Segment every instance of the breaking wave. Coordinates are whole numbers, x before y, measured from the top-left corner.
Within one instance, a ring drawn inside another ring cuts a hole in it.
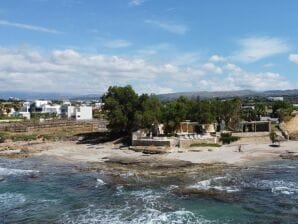
[[[287,195],[298,194],[298,184],[293,182],[290,182],[282,180],[277,180],[273,181],[269,180],[263,180],[255,184],[256,187],[263,190],[271,190],[272,193],[277,194],[282,194]]]
[[[0,176],[15,176],[24,175],[28,175],[36,173],[39,173],[39,171],[35,170],[26,170],[18,169],[2,168],[0,166]]]
[[[79,215],[74,215],[69,213],[64,215],[60,221],[62,223],[74,223],[87,224],[98,223],[129,224],[137,224],[141,223],[148,224],[160,224],[167,223],[180,224],[184,223],[195,224],[208,224],[215,223],[211,221],[206,219],[200,216],[196,216],[193,212],[181,210],[170,212],[162,212],[158,210],[154,209],[149,209],[131,210],[131,208],[117,209],[96,209],[92,207],[89,207],[75,212]]]
[[[238,187],[234,186],[225,186],[223,182],[222,184],[222,180],[224,180],[228,177],[216,177],[214,178],[213,178],[197,182],[196,184],[188,186],[187,188],[191,189],[206,190],[212,190],[223,191],[228,193],[239,192],[240,190]]]

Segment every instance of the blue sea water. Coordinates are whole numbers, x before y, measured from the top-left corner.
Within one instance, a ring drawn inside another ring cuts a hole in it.
[[[180,178],[161,181],[155,177],[147,177],[145,181],[131,173],[121,174],[121,178],[133,179],[132,184],[123,184],[111,178],[111,173],[79,170],[77,165],[65,164],[41,158],[12,160],[0,158],[0,223],[117,223],[209,223],[298,223],[298,166],[297,161],[283,160],[262,164],[249,168],[226,169],[221,176],[210,173],[203,177],[199,174],[193,178],[188,179],[184,183]],[[206,191],[219,192],[216,196],[212,195],[192,194],[186,195],[177,193],[181,189],[194,189]]]

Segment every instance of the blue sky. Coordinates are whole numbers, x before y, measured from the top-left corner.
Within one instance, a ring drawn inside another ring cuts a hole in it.
[[[104,92],[111,85],[122,85],[131,84],[138,92],[157,93],[188,91],[201,91],[253,89],[253,90],[288,89],[298,88],[298,31],[297,27],[298,15],[298,2],[294,0],[249,0],[243,1],[233,0],[89,0],[2,0],[0,6],[0,89],[8,90],[55,92],[92,93]]]

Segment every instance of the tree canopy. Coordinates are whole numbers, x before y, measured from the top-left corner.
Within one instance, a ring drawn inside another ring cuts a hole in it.
[[[258,101],[253,105],[256,107],[242,110],[242,101],[240,98],[226,99],[189,99],[185,97],[180,97],[175,100],[167,102],[161,102],[157,96],[145,94],[139,95],[134,91],[132,87],[128,85],[123,87],[113,86],[108,89],[107,93],[103,95],[102,100],[104,104],[103,111],[109,121],[108,128],[115,133],[119,133],[128,134],[139,128],[146,128],[150,129],[155,124],[164,123],[166,133],[174,133],[177,126],[180,122],[187,120],[198,122],[201,124],[206,124],[215,123],[220,124],[224,121],[226,129],[231,130],[236,130],[241,119],[248,121],[253,121],[266,114],[266,106],[271,106]],[[273,114],[281,118],[285,117],[291,113],[293,108],[291,104],[287,102],[277,102],[272,105],[273,110]]]

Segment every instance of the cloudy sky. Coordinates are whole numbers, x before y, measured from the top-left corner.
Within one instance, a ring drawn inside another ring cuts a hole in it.
[[[105,92],[109,85],[122,85],[131,84],[140,93],[163,93],[187,91],[201,91],[253,89],[251,90],[289,89],[298,88],[298,1],[294,0],[199,0],[51,0],[1,0],[0,7],[0,90],[19,91],[34,91],[84,94]]]

